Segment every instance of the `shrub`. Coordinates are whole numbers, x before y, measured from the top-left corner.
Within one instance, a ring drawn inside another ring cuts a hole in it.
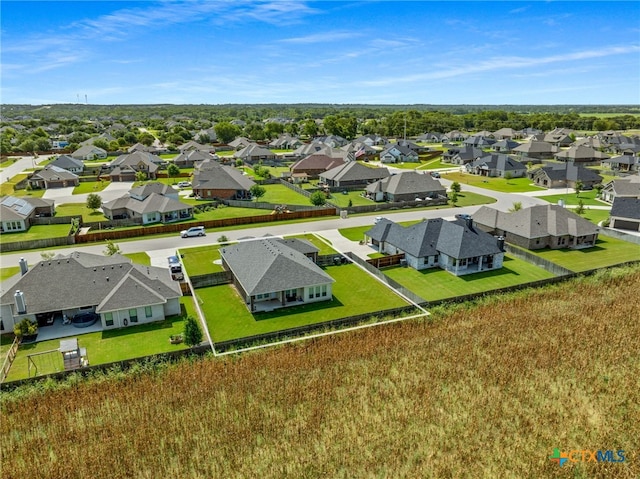
[[[18,337],[22,337],[26,335],[32,335],[37,333],[38,327],[37,322],[28,318],[24,318],[18,323],[14,327],[14,334]]]

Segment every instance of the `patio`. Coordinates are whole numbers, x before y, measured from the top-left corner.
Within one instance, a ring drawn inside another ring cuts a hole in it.
[[[48,326],[39,326],[36,342],[68,337],[82,334],[103,331],[103,326],[99,321],[92,325],[87,327],[77,327],[70,323],[68,324],[63,324],[63,318],[56,318],[53,324]]]

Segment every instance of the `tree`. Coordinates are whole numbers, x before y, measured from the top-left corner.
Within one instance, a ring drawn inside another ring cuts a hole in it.
[[[255,201],[256,201],[265,195],[266,191],[266,189],[262,186],[258,184],[254,184],[250,189],[250,192]]]
[[[141,182],[142,182],[147,180],[147,176],[146,172],[142,171],[137,171],[135,175],[135,177],[136,181]]]
[[[309,198],[311,203],[315,206],[322,206],[324,205],[326,201],[326,197],[324,193],[323,192],[318,190],[311,194]]]
[[[106,248],[103,253],[107,256],[112,256],[116,254],[121,254],[121,251],[119,246],[111,241],[112,240],[107,240],[106,243]]]
[[[514,202],[511,208],[509,208],[509,211],[512,212],[520,211],[522,208],[522,203],[518,201],[519,202]]]
[[[203,335],[201,328],[197,321],[194,317],[189,315],[185,320],[184,327],[184,341],[187,346],[192,347],[199,345],[202,341]]]
[[[109,149],[109,144],[107,140],[103,138],[98,138],[93,141],[93,146],[104,149],[106,151],[110,150]]]
[[[102,204],[102,200],[101,196],[95,193],[90,193],[87,197],[86,203],[86,207],[94,212],[99,208],[100,208]]]
[[[578,204],[574,211],[575,211],[575,213],[579,215],[583,215],[585,212],[585,205],[582,199],[581,198],[578,202]]]
[[[461,188],[460,184],[456,181],[454,181],[451,185],[450,189],[452,190],[450,191],[457,193],[457,194],[461,192]]]
[[[513,178],[513,176],[511,172],[507,171],[506,173],[505,171],[504,177],[507,182]]]
[[[458,193],[454,190],[452,190],[449,194],[449,201],[455,206],[458,201]]]
[[[41,252],[41,258],[45,261],[49,261],[55,257],[55,253],[51,252]]]
[[[221,122],[214,125],[214,130],[218,139],[222,143],[227,144],[232,141],[238,136],[240,135],[241,131],[239,127],[228,122]]]
[[[574,188],[575,191],[578,196],[579,196],[580,192],[582,189],[584,185],[584,184],[581,180],[577,180],[575,183]]]
[[[175,183],[175,177],[176,177],[180,174],[180,170],[179,166],[174,163],[170,163],[167,168],[167,173],[169,177],[173,179],[173,183]]]

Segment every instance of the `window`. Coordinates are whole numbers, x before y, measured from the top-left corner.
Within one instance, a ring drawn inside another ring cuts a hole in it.
[[[316,286],[315,289],[315,297],[318,298],[320,297],[320,286]]]
[[[133,323],[137,323],[138,321],[137,309],[130,309],[129,311],[130,321]]]
[[[112,312],[107,312],[109,313],[105,313],[104,318],[105,316],[105,325],[108,326],[112,326],[114,325],[113,314]]]
[[[152,316],[152,307],[150,306],[146,306],[145,309],[145,317],[147,318],[151,318]]]
[[[325,297],[327,296],[327,285],[323,285],[322,288],[322,296]]]

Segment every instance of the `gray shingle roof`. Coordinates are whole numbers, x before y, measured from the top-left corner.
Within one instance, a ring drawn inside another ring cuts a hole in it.
[[[156,212],[163,213],[168,213],[191,208],[191,206],[169,197],[154,193],[150,193],[142,200],[129,196],[124,196],[103,204],[103,208],[110,210],[114,210],[124,208],[139,214]]]
[[[445,194],[446,190],[440,183],[429,175],[420,173],[413,171],[409,171],[390,176],[372,184],[367,187],[367,191],[372,192],[379,191],[383,191],[389,194],[397,195],[406,194],[414,194],[420,196],[424,196],[432,193]]]
[[[499,171],[511,171],[526,170],[527,168],[524,164],[504,154],[500,154],[492,153],[477,159],[471,163],[471,167],[480,167],[485,166],[490,169],[495,169]]]
[[[0,206],[1,216],[3,221],[12,220],[22,220],[28,217],[36,207],[47,206],[51,207],[54,203],[54,200],[49,200],[37,198],[21,198],[10,196],[6,196],[0,200]]]
[[[387,168],[371,168],[363,165],[357,162],[349,162],[342,165],[338,166],[320,174],[320,178],[336,181],[365,181],[378,180],[389,176],[389,172]]]
[[[248,191],[255,183],[249,178],[245,176],[239,171],[234,168],[225,165],[221,165],[213,161],[206,161],[201,164],[201,168],[194,173],[193,182],[193,189],[209,189],[232,190],[244,190]]]
[[[8,284],[2,283],[1,304],[13,304],[15,289],[23,291],[29,313],[37,313],[99,305],[97,312],[102,312],[128,308],[136,305],[135,297],[139,298],[137,306],[164,303],[167,299],[181,297],[179,285],[171,279],[166,269],[132,264],[129,259],[119,255],[105,256],[75,252],[65,256],[60,255],[49,261],[42,261],[30,266],[29,271],[16,281]],[[152,303],[147,302],[152,295],[156,300]],[[123,286],[135,285],[133,291]]]
[[[221,255],[235,277],[247,294],[254,295],[268,293],[290,289],[333,283],[335,280],[321,269],[310,259],[303,254],[277,239],[259,239],[224,247],[221,251]]]
[[[640,198],[615,198],[612,207],[610,214],[612,216],[640,220]]]

